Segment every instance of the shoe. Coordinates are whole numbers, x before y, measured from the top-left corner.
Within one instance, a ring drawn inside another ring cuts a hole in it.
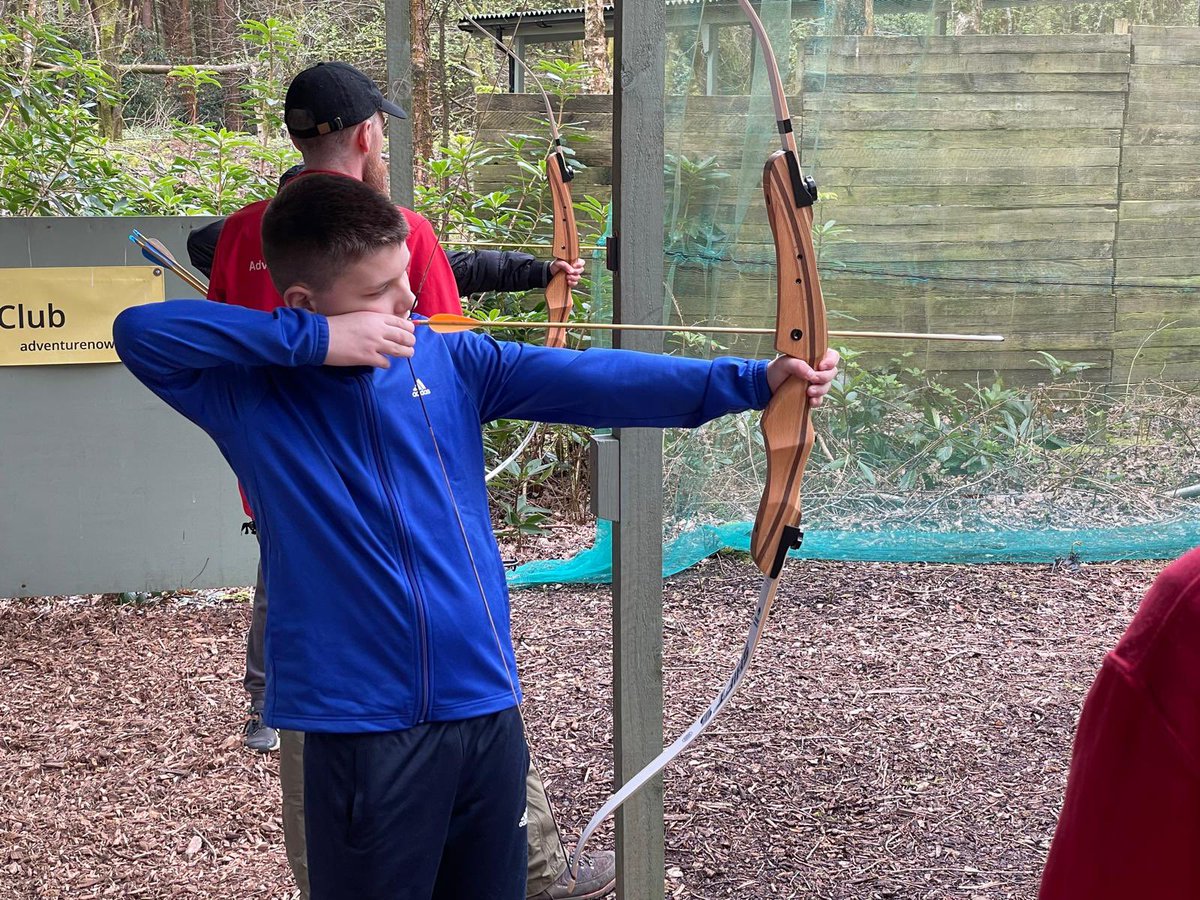
[[[251,709],[250,716],[244,727],[244,744],[246,748],[260,752],[265,753],[277,750],[280,745],[278,733],[275,729],[263,723],[261,710]]]
[[[601,851],[593,854],[585,853],[580,860],[578,877],[572,890],[570,868],[564,870],[550,887],[526,900],[596,900],[607,895],[615,888],[616,878],[615,853],[611,851]]]

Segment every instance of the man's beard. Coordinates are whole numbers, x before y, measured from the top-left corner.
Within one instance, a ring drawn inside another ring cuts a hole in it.
[[[363,182],[369,186],[381,192],[386,196],[390,196],[390,182],[388,165],[380,155],[370,155],[366,160],[363,172]]]

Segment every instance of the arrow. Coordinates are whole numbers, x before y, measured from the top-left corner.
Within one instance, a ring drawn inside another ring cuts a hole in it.
[[[134,229],[129,236],[129,240],[141,248],[142,254],[149,261],[170,270],[203,296],[207,296],[207,286],[195,275],[180,264],[166,247],[158,240],[144,236],[140,231]]]
[[[561,327],[559,323],[536,321],[502,320],[482,320],[440,312],[426,319],[416,319],[413,324],[427,326],[437,333],[448,334],[480,329],[551,329]],[[574,322],[570,322],[567,327],[572,330],[681,332],[692,333],[720,334],[775,335],[775,329],[720,326],[691,326]],[[1004,336],[992,334],[976,335],[949,333],[847,331],[829,330],[828,335],[837,337],[985,342],[1004,342]]]

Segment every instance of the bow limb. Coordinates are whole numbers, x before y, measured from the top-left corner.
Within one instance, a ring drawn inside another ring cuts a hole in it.
[[[778,579],[773,577],[764,579],[749,634],[737,664],[728,680],[704,712],[672,743],[606,800],[591,818],[582,832],[569,861],[569,870],[573,878],[577,877],[579,862],[586,844],[599,825],[688,747],[717,715],[736,691],[748,669],[775,596]]]

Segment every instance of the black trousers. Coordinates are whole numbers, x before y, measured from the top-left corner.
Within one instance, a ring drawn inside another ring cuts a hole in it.
[[[304,754],[304,799],[311,900],[524,900],[527,864],[526,781],[529,758],[518,709],[461,721],[429,723],[398,732],[351,734],[307,733]]]

